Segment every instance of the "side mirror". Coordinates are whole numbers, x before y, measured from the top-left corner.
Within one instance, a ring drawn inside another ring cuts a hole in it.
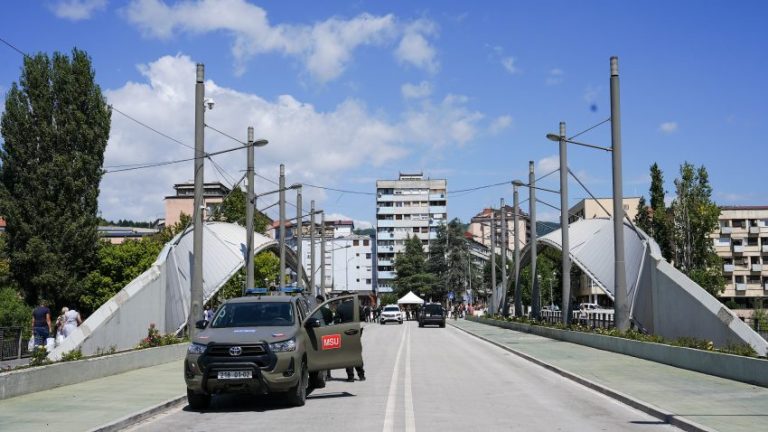
[[[205,320],[200,320],[195,323],[195,327],[198,329],[205,329],[207,325],[208,322]]]
[[[319,319],[313,318],[306,321],[308,322],[305,323],[305,327],[310,328],[316,328],[321,327],[321,323]]]

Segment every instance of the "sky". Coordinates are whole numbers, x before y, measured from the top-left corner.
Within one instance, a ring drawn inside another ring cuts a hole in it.
[[[103,95],[114,108],[99,202],[100,215],[109,220],[151,221],[164,216],[164,196],[174,195],[173,184],[193,180],[192,161],[142,169],[121,169],[193,157],[195,63],[205,64],[206,96],[215,100],[214,109],[206,111],[205,151],[214,152],[242,145],[249,125],[270,144],[256,150],[257,193],[275,190],[281,162],[286,166],[286,184],[304,183],[304,208],[313,200],[329,217],[352,219],[363,229],[375,221],[375,179],[396,179],[399,172],[423,172],[426,177],[447,179],[449,217],[467,221],[483,208],[512,201],[512,179],[527,181],[529,160],[534,162],[537,178],[558,168],[558,145],[544,138],[565,122],[570,137],[610,118],[609,58],[619,56],[624,196],[648,196],[650,165],[659,163],[670,199],[683,161],[708,168],[715,202],[721,205],[768,205],[768,189],[765,182],[766,146],[761,137],[767,125],[768,1],[480,1],[286,1],[206,0],[172,1],[45,0],[4,2],[0,38],[25,53],[70,53],[74,46],[89,53]],[[611,153],[570,145],[567,165],[595,196],[611,197]],[[205,180],[232,185],[242,178],[246,167],[246,152],[241,150],[206,159]],[[3,98],[20,74],[24,57],[7,45],[0,42],[0,94]],[[557,221],[560,197],[539,191],[538,218]],[[580,141],[610,148],[611,124],[604,123],[576,138]],[[569,206],[589,195],[573,178],[569,183]],[[538,182],[544,188],[559,188],[556,173]],[[259,200],[259,209],[275,201],[274,195]],[[277,217],[275,206],[267,214]]]

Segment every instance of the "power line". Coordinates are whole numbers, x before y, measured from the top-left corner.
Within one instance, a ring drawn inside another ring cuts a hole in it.
[[[149,163],[133,167],[126,168],[114,170],[105,170],[105,174],[121,172],[130,171],[141,169],[151,168],[168,165],[185,162],[191,161],[195,160],[199,158],[205,158],[235,151],[244,149],[247,147],[235,147],[233,148],[227,149],[211,153],[208,153],[202,156],[183,159],[162,162],[154,163]]]
[[[474,191],[503,185],[511,184],[511,181],[507,181],[503,182],[475,187],[461,190],[449,191],[447,191],[447,194],[455,194]]]
[[[23,56],[31,59],[31,56],[30,56],[12,44],[1,37],[0,36],[0,41]]]
[[[347,190],[340,189],[322,186],[315,185],[306,183],[302,183],[303,186],[306,186],[310,187],[324,190],[328,190],[337,192],[353,194],[364,195],[376,195],[376,193],[371,192],[367,192]]]
[[[114,106],[114,105],[110,104],[109,107],[120,114],[142,126],[154,132],[159,135],[190,149],[194,150],[194,147],[184,143],[183,142],[164,133],[148,125],[125,113]]]
[[[248,144],[236,138],[231,135],[224,132],[206,123],[204,126],[224,136],[241,144],[246,145]]]
[[[609,122],[612,118],[609,118],[587,129],[572,136],[566,139],[571,140],[583,134],[592,130],[605,123]]]
[[[557,168],[542,176],[536,179],[537,182],[544,179],[545,178],[559,171],[559,168]]]

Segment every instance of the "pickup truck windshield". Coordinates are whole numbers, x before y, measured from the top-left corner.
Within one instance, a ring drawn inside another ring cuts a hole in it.
[[[294,324],[294,315],[291,303],[283,303],[255,302],[253,303],[228,303],[221,306],[214,317],[210,327],[214,328],[241,327],[272,326],[288,326]]]

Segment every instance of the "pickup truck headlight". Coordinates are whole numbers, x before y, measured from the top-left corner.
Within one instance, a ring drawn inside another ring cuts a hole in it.
[[[269,344],[270,348],[273,352],[290,352],[296,350],[296,342],[295,337],[284,341],[271,343]]]
[[[188,353],[195,354],[203,354],[205,351],[207,347],[206,345],[195,343],[191,343],[188,348]]]

